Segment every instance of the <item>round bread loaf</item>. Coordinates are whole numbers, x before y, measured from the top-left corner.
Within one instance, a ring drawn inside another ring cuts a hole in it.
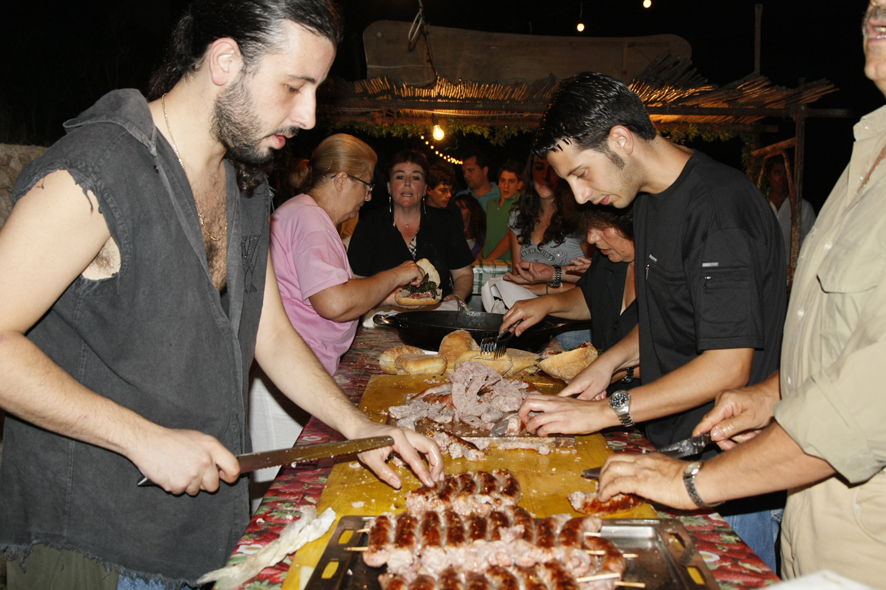
[[[538,354],[518,349],[508,348],[507,353],[512,362],[512,366],[504,376],[511,378],[521,376],[530,375],[536,372],[540,360]]]
[[[471,335],[467,330],[456,330],[446,335],[442,340],[439,347],[439,354],[447,360],[447,373],[454,371],[456,361],[459,355],[468,351],[479,351],[480,347]]]
[[[385,350],[379,357],[379,364],[381,369],[385,372],[391,374],[406,374],[403,370],[398,368],[395,363],[397,357],[404,354],[423,354],[421,349],[417,347],[408,345],[402,345]]]

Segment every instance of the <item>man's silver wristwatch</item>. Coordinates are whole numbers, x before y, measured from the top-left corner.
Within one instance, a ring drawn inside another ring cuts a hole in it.
[[[609,400],[609,405],[615,412],[622,424],[627,427],[634,426],[634,424],[629,413],[631,397],[627,391],[623,390],[619,390],[612,394]]]
[[[723,502],[709,504],[703,501],[696,490],[695,483],[695,478],[700,471],[704,464],[704,461],[695,461],[688,464],[684,470],[683,478],[684,484],[691,499],[699,508],[704,508],[716,506]]]

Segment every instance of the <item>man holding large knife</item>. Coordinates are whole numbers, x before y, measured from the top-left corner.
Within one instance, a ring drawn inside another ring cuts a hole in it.
[[[886,588],[886,416],[881,368],[886,349],[886,165],[886,106],[863,117],[854,130],[855,142],[850,163],[832,191],[801,250],[786,321],[780,371],[756,386],[721,393],[713,410],[696,426],[695,433],[711,432],[712,438],[731,450],[706,463],[704,469],[692,474],[692,464],[652,454],[644,456],[614,455],[605,463],[600,480],[602,501],[618,493],[633,493],[679,508],[693,508],[700,501],[710,503],[781,489],[789,489],[781,533],[782,577],[793,578],[826,569],[875,588]],[[871,0],[862,26],[867,75],[886,96],[886,0]]]
[[[166,59],[152,80],[151,103],[134,90],[113,91],[67,125],[69,134],[21,173],[14,192],[15,206],[0,236],[0,404],[7,410],[0,488],[0,546],[11,552],[9,588],[143,588],[150,582],[177,588],[222,565],[248,522],[247,487],[234,454],[250,450],[246,419],[246,378],[253,356],[278,387],[304,409],[350,438],[390,435],[395,444],[359,456],[383,480],[398,488],[401,481],[384,460],[395,449],[427,486],[442,476],[443,462],[437,445],[422,436],[370,422],[341,392],[292,327],[284,312],[268,253],[269,189],[259,166],[297,132],[314,126],[316,88],[328,74],[342,30],[337,10],[329,0],[197,0],[177,25]],[[142,474],[160,487],[136,487]]]

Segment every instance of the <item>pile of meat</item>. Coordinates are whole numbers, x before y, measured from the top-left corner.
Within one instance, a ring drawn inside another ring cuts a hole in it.
[[[389,415],[399,427],[415,430],[418,422],[426,419],[436,424],[438,432],[434,436],[437,443],[455,458],[464,456],[471,460],[480,460],[484,458],[481,447],[446,431],[446,425],[458,422],[466,424],[478,432],[487,433],[500,421],[507,421],[507,429],[502,436],[513,436],[525,431],[522,422],[515,414],[527,396],[535,390],[532,386],[519,380],[506,379],[486,365],[473,361],[467,361],[460,364],[445,383],[428,388],[403,405],[389,407]]]
[[[482,589],[519,588],[567,590],[571,589],[612,588],[625,569],[624,556],[610,541],[595,535],[601,528],[601,520],[588,516],[575,518],[562,514],[535,521],[526,510],[516,505],[521,496],[519,484],[508,470],[497,470],[492,473],[480,472],[450,476],[435,489],[424,488],[407,496],[407,512],[400,514],[383,514],[370,522],[367,552],[362,553],[365,563],[373,568],[387,565],[387,572],[379,577],[383,590],[470,588]],[[583,576],[603,577],[608,579],[583,582],[576,581]]]

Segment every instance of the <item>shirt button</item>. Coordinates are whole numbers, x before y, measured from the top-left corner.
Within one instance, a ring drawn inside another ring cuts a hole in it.
[[[797,315],[797,316],[802,318],[805,314],[804,310],[798,310]]]
[[[790,376],[788,376],[786,380],[786,381],[789,386],[792,385],[792,380]]]
[[[824,249],[826,250],[830,250],[832,248],[832,244],[831,243],[827,243],[824,245]]]

